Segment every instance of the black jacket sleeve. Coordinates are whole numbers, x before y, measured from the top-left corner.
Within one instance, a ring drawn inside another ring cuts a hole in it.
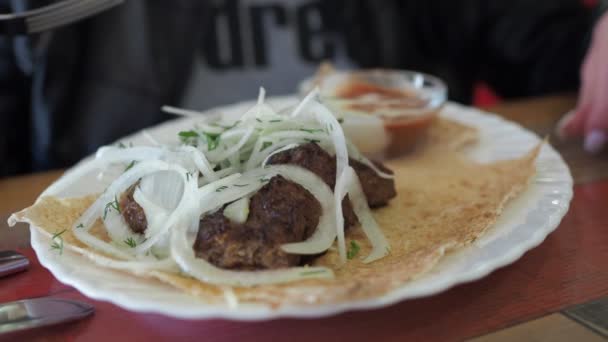
[[[18,173],[28,170],[30,165],[30,155],[29,115],[29,77],[19,66],[16,58],[13,39],[0,35],[0,177],[6,174]],[[7,1],[0,0],[0,13],[11,12]]]

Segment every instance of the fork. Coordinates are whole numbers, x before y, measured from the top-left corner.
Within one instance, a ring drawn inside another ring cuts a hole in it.
[[[0,14],[0,34],[19,35],[37,33],[57,28],[94,15],[123,3],[126,0],[65,0],[57,3],[36,9],[14,14]]]

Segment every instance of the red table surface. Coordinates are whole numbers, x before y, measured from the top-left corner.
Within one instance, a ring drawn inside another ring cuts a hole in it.
[[[156,314],[145,314],[127,311],[112,304],[89,299],[70,287],[60,283],[40,265],[31,249],[20,250],[33,261],[30,271],[0,280],[0,302],[47,295],[77,299],[94,304],[96,308],[95,316],[81,321],[4,337],[12,340],[77,341],[125,341],[185,339],[211,341],[257,340],[268,341],[368,340],[372,338],[384,341],[412,339],[454,340],[475,336],[529,320],[572,305],[608,295],[608,182],[608,181],[576,186],[572,205],[557,231],[553,233],[538,247],[528,252],[518,261],[493,273],[482,280],[458,286],[441,294],[426,298],[406,301],[380,310],[350,312],[322,319],[283,319],[261,322],[240,322],[216,319],[195,321],[179,320]]]

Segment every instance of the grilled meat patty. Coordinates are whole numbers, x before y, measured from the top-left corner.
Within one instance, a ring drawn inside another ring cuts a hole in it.
[[[309,192],[299,185],[279,176],[275,176],[254,195],[250,199],[250,210],[247,220],[243,223],[236,223],[226,218],[223,214],[223,208],[202,218],[196,240],[193,246],[197,257],[203,258],[219,267],[229,269],[272,269],[299,265],[303,256],[283,252],[280,248],[282,244],[302,241],[308,238],[314,231],[318,224],[321,213],[321,208],[318,202]]]
[[[268,164],[286,164],[299,166],[308,170],[316,174],[333,190],[335,186],[336,178],[336,164],[335,157],[333,157],[315,143],[309,143],[281,152],[274,155],[268,160]],[[357,218],[347,197],[345,197],[342,203],[344,222],[345,227],[349,227],[357,223]]]
[[[316,144],[311,142],[273,155],[269,160],[268,164],[287,164],[296,165],[309,170],[321,177],[332,190],[335,186],[336,164],[336,159]],[[349,159],[349,163],[353,168],[357,174],[370,207],[374,208],[386,205],[390,199],[396,196],[395,186],[393,180],[379,177],[371,168],[353,159]],[[346,221],[353,223],[357,222],[356,217],[353,212],[350,203],[343,203],[343,209]],[[380,163],[374,163],[382,172],[393,173]]]
[[[306,261],[310,257],[284,253],[280,248],[281,244],[303,241],[312,235],[318,223],[321,213],[320,204],[306,189],[280,176],[275,176],[255,194],[251,197],[248,217],[245,223],[236,223],[223,216],[223,208],[200,219],[199,229],[194,245],[196,256],[204,259],[219,267],[229,269],[272,269],[296,266]],[[336,163],[335,159],[315,143],[309,143],[275,154],[269,160],[269,164],[288,164],[303,167],[318,175],[333,189],[335,185]],[[396,194],[393,180],[380,177],[366,165],[351,159],[349,162],[358,175],[369,205],[375,207],[386,205]],[[130,228],[135,232],[142,233],[147,225],[144,211],[133,199],[134,185],[121,196],[120,206],[122,214]],[[346,227],[356,224],[357,219],[347,196],[343,202],[343,211]],[[388,173],[392,172],[379,163],[375,163],[377,167]]]
[[[126,190],[121,197],[119,204],[120,211],[125,221],[131,230],[136,233],[143,233],[147,227],[147,220],[143,208],[134,200],[133,196],[135,189],[139,182],[137,182]]]

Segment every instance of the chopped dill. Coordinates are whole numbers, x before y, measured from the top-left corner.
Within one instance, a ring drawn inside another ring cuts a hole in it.
[[[358,253],[360,251],[360,247],[356,240],[351,240],[349,249],[347,252],[347,258],[350,260],[354,258]]]
[[[65,229],[61,231],[54,233],[51,239],[52,242],[50,248],[58,251],[60,255],[62,255],[64,246],[64,242],[62,237],[61,235],[66,231]]]
[[[189,131],[180,131],[178,134],[179,137],[182,138],[195,138],[199,136],[199,134],[195,131],[191,130]]]
[[[104,213],[103,218],[105,220],[109,211],[113,209],[117,211],[119,213],[121,212],[120,208],[119,203],[116,196],[115,196],[113,201],[107,203],[104,209]]]
[[[321,129],[312,129],[300,128],[300,131],[303,131],[308,133],[312,133],[323,132],[323,130]]]
[[[196,146],[198,141],[199,135],[196,131],[192,130],[188,131],[180,131],[178,134],[179,138],[182,143],[187,145]]]
[[[138,162],[134,160],[130,162],[127,166],[124,171],[126,172],[127,171],[131,169],[131,168]]]
[[[124,242],[125,244],[132,248],[135,248],[137,246],[137,242],[131,237],[128,237]]]
[[[221,134],[209,133],[204,132],[202,133],[206,140],[208,149],[210,151],[214,150],[218,147],[220,139]]]

